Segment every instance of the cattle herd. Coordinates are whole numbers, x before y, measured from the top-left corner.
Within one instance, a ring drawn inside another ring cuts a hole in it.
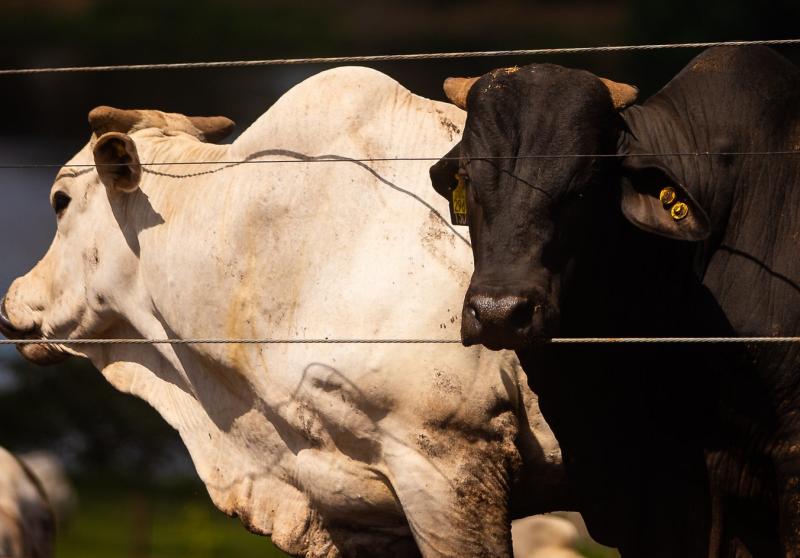
[[[551,337],[789,337],[800,331],[800,70],[768,47],[719,47],[702,52],[660,91],[640,104],[635,87],[549,63],[498,69],[477,78],[449,78],[443,87],[451,104],[420,98],[378,71],[350,66],[322,72],[292,88],[231,144],[219,144],[234,128],[229,119],[100,107],[89,113],[91,140],[58,172],[50,195],[59,229],[43,260],[12,284],[0,308],[0,332],[12,339],[293,339],[452,340],[459,332],[464,346],[445,343],[20,344],[23,357],[44,365],[72,356],[87,357],[116,388],[145,399],[179,432],[215,505],[294,556],[575,557],[576,528],[547,512],[579,511],[592,537],[630,557],[800,557],[800,348],[794,343],[551,344]],[[53,524],[47,497],[30,470],[6,452],[0,454],[0,556],[51,556]]]

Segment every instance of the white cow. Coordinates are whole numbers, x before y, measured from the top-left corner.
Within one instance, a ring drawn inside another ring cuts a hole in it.
[[[55,530],[55,520],[47,499],[38,481],[33,475],[21,462],[5,449],[0,448],[0,558],[49,558],[53,556],[53,546]]]
[[[223,118],[190,118],[177,114],[97,108],[90,115],[91,141],[58,173],[51,194],[59,229],[48,252],[30,273],[14,282],[3,304],[5,334],[67,338],[280,338],[453,339],[459,335],[461,302],[473,267],[467,238],[448,223],[447,206],[428,184],[429,161],[346,161],[365,158],[436,157],[456,143],[466,115],[454,106],[417,97],[389,77],[369,69],[349,67],[326,71],[292,88],[230,146],[207,143],[228,133],[233,123]],[[510,556],[509,493],[522,485],[515,515],[558,508],[562,477],[560,452],[514,355],[452,345],[354,344],[156,344],[95,346],[22,345],[22,354],[34,362],[53,361],[66,354],[87,356],[116,388],[144,398],[180,433],[215,504],[291,554],[306,556]],[[313,162],[322,156],[343,162]],[[149,162],[207,163],[154,165]]]
[[[66,525],[77,506],[77,496],[61,461],[55,454],[45,450],[38,450],[25,453],[17,454],[18,458],[38,481],[46,496],[54,515],[56,523],[59,527]]]

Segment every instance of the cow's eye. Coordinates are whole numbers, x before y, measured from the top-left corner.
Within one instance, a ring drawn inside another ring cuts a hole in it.
[[[55,213],[60,216],[63,212],[68,206],[71,200],[70,196],[63,192],[59,191],[54,194],[52,203]]]

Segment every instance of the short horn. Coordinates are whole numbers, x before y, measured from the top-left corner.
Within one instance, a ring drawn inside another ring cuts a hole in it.
[[[599,78],[609,91],[613,105],[617,110],[621,110],[632,104],[636,101],[638,94],[638,89],[635,87],[627,84],[615,82],[604,78]]]
[[[470,90],[474,84],[479,78],[458,78],[450,77],[445,80],[443,87],[445,94],[450,101],[461,109],[466,110],[467,108],[467,97]]]
[[[189,121],[198,131],[202,140],[213,143],[216,143],[224,139],[233,132],[235,125],[233,121],[225,117],[218,116],[212,117],[188,117]]]
[[[140,111],[136,110],[127,110],[119,109],[107,106],[98,106],[89,112],[88,119],[91,130],[99,137],[104,134],[110,132],[129,133],[142,119],[142,115]]]

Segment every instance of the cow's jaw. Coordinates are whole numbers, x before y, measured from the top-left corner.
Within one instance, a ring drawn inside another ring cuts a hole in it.
[[[60,349],[57,345],[41,343],[27,343],[23,344],[18,344],[17,348],[24,358],[36,364],[43,365],[55,364],[64,360],[70,355]],[[16,326],[13,320],[7,316],[5,305],[5,298],[0,305],[0,333],[9,339],[16,340],[41,338],[41,333],[38,327],[34,326],[23,328]]]
[[[25,340],[47,338],[43,331],[42,323],[43,311],[38,304],[29,304],[25,302],[25,293],[30,290],[30,274],[15,281],[0,305],[0,332],[9,339]],[[43,365],[54,364],[62,361],[70,355],[57,345],[48,343],[26,343],[17,345],[18,351],[28,360],[36,364]]]

